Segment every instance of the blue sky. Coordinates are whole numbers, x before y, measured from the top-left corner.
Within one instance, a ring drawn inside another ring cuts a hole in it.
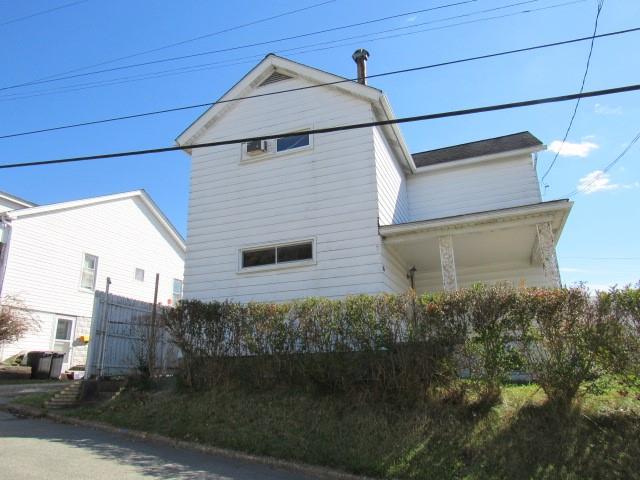
[[[350,78],[356,73],[351,54],[358,46],[370,51],[369,74],[589,35],[593,29],[597,0],[538,0],[486,14],[473,13],[512,4],[519,0],[478,0],[471,3],[321,35],[143,67],[0,91],[0,135],[16,132],[216,100],[266,53],[291,50],[281,55]],[[0,49],[0,87],[21,83],[163,46],[318,3],[323,0],[292,0],[215,2],[210,0],[161,1],[90,0],[22,1],[0,0],[0,41],[6,48]],[[591,188],[578,194],[558,250],[564,282],[584,281],[595,287],[638,281],[640,222],[640,144],[606,175],[597,173],[623,150],[640,128],[640,94],[630,93],[582,101],[569,139],[545,183],[544,200],[564,197],[582,182]],[[580,86],[589,46],[584,43],[413,73],[373,79],[370,83],[386,92],[398,117],[576,92]],[[0,171],[0,189],[41,204],[141,188],[148,191],[181,232],[186,233],[189,163],[187,155],[175,152],[160,155]],[[203,109],[197,109],[133,120],[0,140],[0,164],[171,145],[176,137]],[[105,68],[265,41],[445,4],[454,0],[377,2],[358,0],[336,0],[306,11],[99,67]],[[411,151],[420,151],[529,129],[551,148],[557,146],[567,126],[574,104],[565,103],[402,126]],[[640,82],[640,64],[637,60],[640,32],[596,41],[586,91]],[[636,0],[606,0],[599,22],[599,33],[640,26],[640,3]],[[555,154],[540,153],[538,171],[544,172]],[[220,62],[194,71],[166,72],[170,69]],[[314,47],[305,46],[358,35],[363,38]],[[514,15],[451,26],[457,23],[513,13]],[[28,15],[73,3],[69,6],[24,19]],[[398,27],[408,27],[393,33],[373,34]],[[464,14],[473,14],[456,20],[443,19]],[[157,73],[156,78],[132,78]],[[379,40],[374,38],[416,32]]]

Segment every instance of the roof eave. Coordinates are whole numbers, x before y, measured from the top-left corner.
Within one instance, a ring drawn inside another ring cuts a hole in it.
[[[416,173],[421,173],[463,166],[490,161],[499,160],[515,156],[524,155],[530,155],[547,149],[546,145],[542,144],[534,146],[520,149],[509,150],[502,152],[454,160],[450,160],[445,162],[419,167],[416,168]]]
[[[449,229],[472,223],[498,221],[515,217],[545,214],[560,214],[555,241],[559,238],[573,204],[569,199],[560,199],[552,201],[542,202],[534,204],[489,211],[470,213],[448,217],[424,220],[400,224],[387,225],[379,227],[379,232],[383,239],[407,234]]]
[[[150,197],[145,190],[141,189],[132,191],[83,199],[38,206],[5,212],[4,217],[11,220],[16,220],[23,217],[54,212],[66,209],[77,208],[102,203],[130,198],[139,197],[160,223],[183,252],[186,251],[185,241],[173,225]]]
[[[176,138],[176,143],[181,146],[186,147],[193,142],[194,138],[221,113],[222,108],[218,102],[225,101],[240,95],[254,83],[268,68],[287,70],[302,78],[319,83],[341,82],[326,86],[330,88],[335,88],[372,102],[380,102],[381,90],[347,79],[276,55],[270,54],[246,74],[208,109],[204,112]],[[189,152],[188,147],[184,150]]]

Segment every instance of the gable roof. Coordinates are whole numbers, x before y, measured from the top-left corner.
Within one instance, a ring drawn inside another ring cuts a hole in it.
[[[0,199],[4,199],[12,203],[18,204],[23,208],[33,207],[37,205],[36,204],[13,195],[2,191],[0,191]]]
[[[186,248],[184,239],[169,220],[146,192],[145,190],[142,189],[133,191],[108,195],[93,197],[85,199],[62,202],[10,211],[3,214],[11,219],[16,219],[33,215],[51,213],[73,208],[79,208],[114,201],[132,198],[139,198],[164,229],[180,248],[184,252]]]
[[[373,87],[330,73],[273,54],[269,54],[244,76],[176,138],[176,143],[181,146],[186,146],[195,143],[205,130],[214,123],[217,118],[225,113],[235,102],[228,102],[233,98],[247,96],[248,92],[270,78],[275,73],[292,77],[299,77],[316,84],[331,84],[326,86],[360,98],[373,103],[374,111],[386,120],[395,118],[388,100],[382,91]],[[391,138],[390,144],[396,146],[398,155],[404,159],[408,169],[414,172],[415,166],[398,125],[394,124],[383,127],[383,131]]]
[[[518,133],[442,148],[412,154],[413,160],[418,168],[441,164],[449,162],[506,153],[519,150],[530,149],[542,150],[544,146],[542,142],[528,131]]]

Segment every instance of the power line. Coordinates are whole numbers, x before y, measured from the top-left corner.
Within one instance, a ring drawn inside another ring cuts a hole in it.
[[[598,20],[604,4],[604,0],[598,0],[597,9],[591,43],[581,84],[580,91],[581,93],[583,91],[588,73],[598,27]],[[578,99],[575,104],[568,126],[566,130],[561,144],[548,168],[539,181],[543,182],[554,166],[562,149],[564,146],[570,132],[578,110],[580,103],[580,99]]]
[[[85,3],[89,0],[80,0],[66,4],[56,7],[41,11],[30,14],[25,16],[19,17],[0,23],[0,27],[4,26],[29,19],[38,16],[53,12],[62,9],[77,5],[83,3]]]
[[[226,52],[239,50],[258,46],[262,46],[331,32],[360,26],[430,11],[447,8],[477,1],[478,0],[466,0],[453,3],[394,15],[361,22],[324,29],[286,37],[240,45],[186,55],[167,58],[99,70],[34,82],[30,82],[2,87],[0,87],[0,91],[26,86],[54,82],[72,78],[76,78],[84,76],[93,75],[154,64],[163,63]],[[541,0],[526,0],[524,1],[484,10],[451,17],[449,19],[461,18],[467,16],[484,13],[540,1]],[[415,28],[425,23],[418,23],[404,28]]]
[[[599,175],[595,175],[593,179],[585,185],[581,185],[566,196],[569,198],[571,198],[579,193],[589,193],[589,187],[599,180],[602,179],[602,175],[606,173],[627,154],[640,138],[640,130],[620,154],[617,157],[601,170]]]
[[[204,107],[209,107],[220,104],[246,100],[328,86],[353,82],[358,79],[352,78],[306,86],[229,99],[146,112],[90,121],[9,134],[0,135],[0,139],[10,138],[60,130],[112,122],[180,111]],[[519,53],[580,42],[592,39],[592,36],[584,37],[533,46],[470,57],[414,67],[380,73],[366,76],[368,79],[414,72],[423,70],[492,58]],[[640,27],[630,29],[600,34],[594,38],[602,38],[640,31]]]
[[[534,9],[529,9],[497,16],[487,17],[431,28],[374,38],[369,38],[370,36],[412,28],[418,26],[446,21],[456,18],[474,15],[481,12],[472,12],[467,14],[433,20],[409,26],[398,27],[381,31],[358,35],[291,48],[276,50],[275,53],[293,52],[289,56],[295,56],[342,47],[355,44],[355,42],[336,44],[343,41],[359,38],[366,38],[369,43],[388,39],[414,35],[425,32],[440,30],[468,24],[482,22],[546,10],[583,2],[587,0],[573,0],[571,1]],[[0,96],[0,101],[8,101],[32,98],[59,93],[66,93],[100,87],[118,85],[150,79],[214,69],[224,68],[252,62],[236,60],[253,59],[264,57],[265,53],[261,55],[255,55],[203,64],[178,67],[170,69],[107,80],[71,85],[28,94],[18,93]],[[333,46],[303,50],[317,45],[333,45]]]
[[[626,86],[594,91],[551,97],[459,110],[386,120],[306,130],[305,133],[312,134],[321,134],[381,126],[416,122],[482,113],[575,100],[581,98],[588,98],[640,90],[640,84]],[[1,164],[0,169],[16,168],[33,166],[68,163],[84,161],[154,154],[183,150],[188,150],[238,144],[254,141],[300,136],[300,131],[276,134],[272,134],[197,144],[128,151],[113,153],[28,162],[7,164]]]
[[[131,54],[92,64],[40,78],[33,80],[21,85],[27,85],[42,80],[46,80],[91,68],[100,66],[140,56],[197,41],[255,25],[316,8],[335,2],[337,0],[328,0],[320,3],[313,4],[305,7],[287,11],[279,14],[263,18],[226,28],[217,31],[161,46]]]
[[[298,47],[276,50],[275,53],[293,52],[288,55],[294,56],[337,48],[355,44],[354,42],[335,45],[337,43],[358,38],[366,38],[369,43],[389,39],[413,35],[425,32],[445,29],[468,24],[482,22],[546,10],[583,2],[587,0],[574,0],[534,9],[529,9],[511,13],[460,22],[433,28],[422,29],[415,31],[369,39],[370,35],[375,35],[402,30],[428,24],[437,23],[493,10],[492,9],[428,21],[413,25],[400,27],[328,41],[321,42]],[[252,62],[239,60],[261,58],[265,54],[249,56],[203,64],[187,66],[107,80],[73,85],[29,94],[22,94],[18,93],[0,96],[0,101],[8,101],[32,98],[59,93],[66,93],[100,87],[124,84],[138,81],[206,70],[216,69],[243,64]],[[299,51],[317,45],[333,45],[334,46]]]

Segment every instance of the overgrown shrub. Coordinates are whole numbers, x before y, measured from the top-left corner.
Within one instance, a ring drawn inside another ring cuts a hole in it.
[[[232,379],[258,387],[283,382],[330,392],[357,390],[382,397],[419,398],[429,387],[455,375],[453,356],[455,341],[445,337],[455,330],[443,326],[445,319],[437,310],[427,308],[411,294],[402,295],[356,296],[338,300],[311,298],[286,304],[249,304],[185,301],[167,314],[167,327],[184,354],[183,379],[190,386],[201,388]]]
[[[181,379],[189,387],[202,388],[231,381],[258,388],[284,384],[330,393],[354,391],[377,398],[411,400],[421,399],[433,387],[454,385],[461,373],[466,373],[481,386],[480,392],[483,400],[499,399],[501,385],[513,370],[528,371],[545,391],[550,401],[563,406],[570,405],[582,384],[627,365],[632,351],[629,342],[621,349],[621,339],[629,329],[638,327],[638,289],[610,292],[607,296],[593,297],[583,288],[543,289],[515,289],[506,285],[477,285],[472,288],[417,297],[412,293],[400,295],[356,296],[338,300],[312,298],[280,304],[184,301],[166,313],[166,326],[183,355]]]
[[[482,387],[480,392],[484,400],[497,400],[500,396],[500,388],[511,372],[521,367],[519,351],[516,347],[519,342],[517,335],[517,320],[526,321],[526,317],[519,317],[515,314],[518,298],[517,291],[507,284],[492,286],[479,284],[469,288],[447,296],[447,302],[453,301],[464,314],[468,323],[463,360],[465,368],[470,374],[472,378],[480,381]]]
[[[584,287],[553,289],[531,289],[520,292],[519,310],[521,318],[529,320],[521,323],[521,343],[527,370],[532,374],[533,378],[544,390],[550,402],[564,408],[569,407],[578,394],[580,386],[586,381],[598,378],[602,373],[601,355],[608,350],[616,340],[614,325],[608,316],[599,310],[597,300],[593,299]]]
[[[612,323],[618,330],[618,341],[614,343],[608,353],[609,368],[613,372],[626,378],[629,383],[639,384],[640,370],[640,281],[635,287],[628,285],[623,288],[613,288],[606,292],[600,292],[598,298],[600,311],[611,318]]]

